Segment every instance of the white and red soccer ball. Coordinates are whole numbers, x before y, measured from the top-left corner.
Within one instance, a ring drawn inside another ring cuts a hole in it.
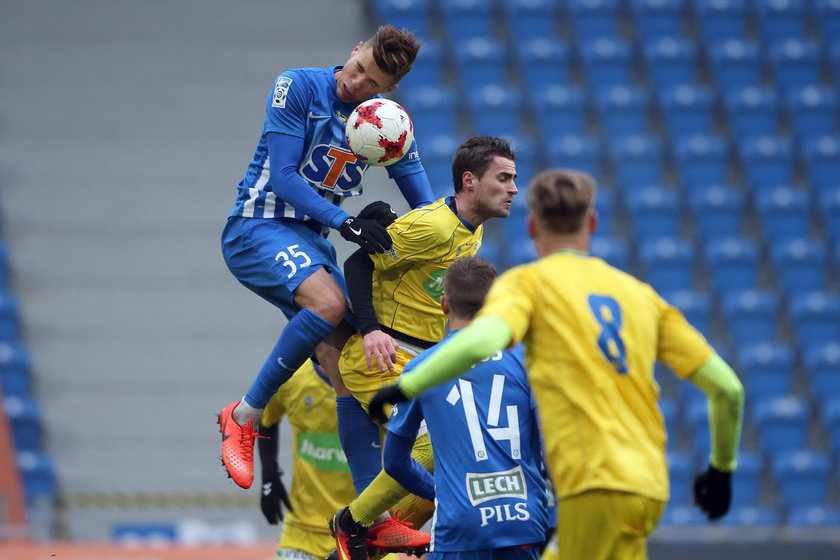
[[[359,159],[372,166],[387,166],[401,159],[409,150],[414,139],[413,124],[405,109],[396,102],[382,98],[374,98],[359,104],[349,116],[345,128],[346,139],[350,149]]]

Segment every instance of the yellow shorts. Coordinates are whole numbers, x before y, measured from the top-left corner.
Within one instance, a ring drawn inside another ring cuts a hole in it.
[[[318,558],[325,558],[335,547],[335,542],[334,538],[326,527],[321,531],[317,531],[284,522],[281,536],[278,542],[277,549],[287,551],[284,555],[277,554],[281,558],[287,557],[295,555],[288,550],[303,551]]]
[[[592,490],[573,496],[559,499],[557,506],[558,525],[557,530],[559,560],[647,560],[647,537],[657,525],[665,508],[666,502],[630,493],[607,490]]]
[[[361,400],[357,394],[369,393],[373,394],[380,388],[396,382],[408,361],[415,357],[416,353],[400,348],[397,352],[397,360],[394,364],[394,372],[389,371],[381,372],[374,359],[374,371],[369,371],[367,367],[361,333],[354,333],[343,348],[339,362],[339,368],[345,385],[357,400]],[[366,403],[362,405],[367,409]]]

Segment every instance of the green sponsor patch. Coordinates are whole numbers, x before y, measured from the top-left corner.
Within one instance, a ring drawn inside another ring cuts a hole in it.
[[[439,303],[440,301],[440,297],[443,295],[444,281],[446,270],[435,270],[423,284],[423,287],[426,293],[434,300]]]
[[[333,433],[308,433],[298,435],[298,456],[303,460],[308,462],[320,470],[334,472],[351,472],[340,443],[338,435]]]
[[[527,489],[521,466],[518,466],[508,471],[488,473],[467,473],[466,478],[467,491],[473,506],[489,500],[500,498],[527,498]]]

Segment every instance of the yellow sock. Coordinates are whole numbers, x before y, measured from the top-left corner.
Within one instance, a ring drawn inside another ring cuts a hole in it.
[[[371,526],[379,515],[391,509],[403,511],[403,516],[409,513],[414,513],[411,521],[418,530],[425,521],[429,519],[434,509],[433,503],[413,495],[382,470],[366,489],[350,504],[349,510],[354,520],[365,526]],[[433,455],[428,433],[417,438],[411,456],[428,471],[433,473]],[[425,517],[421,524],[420,520],[421,516]]]

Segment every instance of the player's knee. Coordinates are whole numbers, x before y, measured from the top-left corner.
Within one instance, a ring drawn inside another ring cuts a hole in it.
[[[319,299],[312,302],[309,308],[325,320],[334,325],[338,325],[342,320],[347,309],[346,300],[343,293],[333,293],[327,292]]]

